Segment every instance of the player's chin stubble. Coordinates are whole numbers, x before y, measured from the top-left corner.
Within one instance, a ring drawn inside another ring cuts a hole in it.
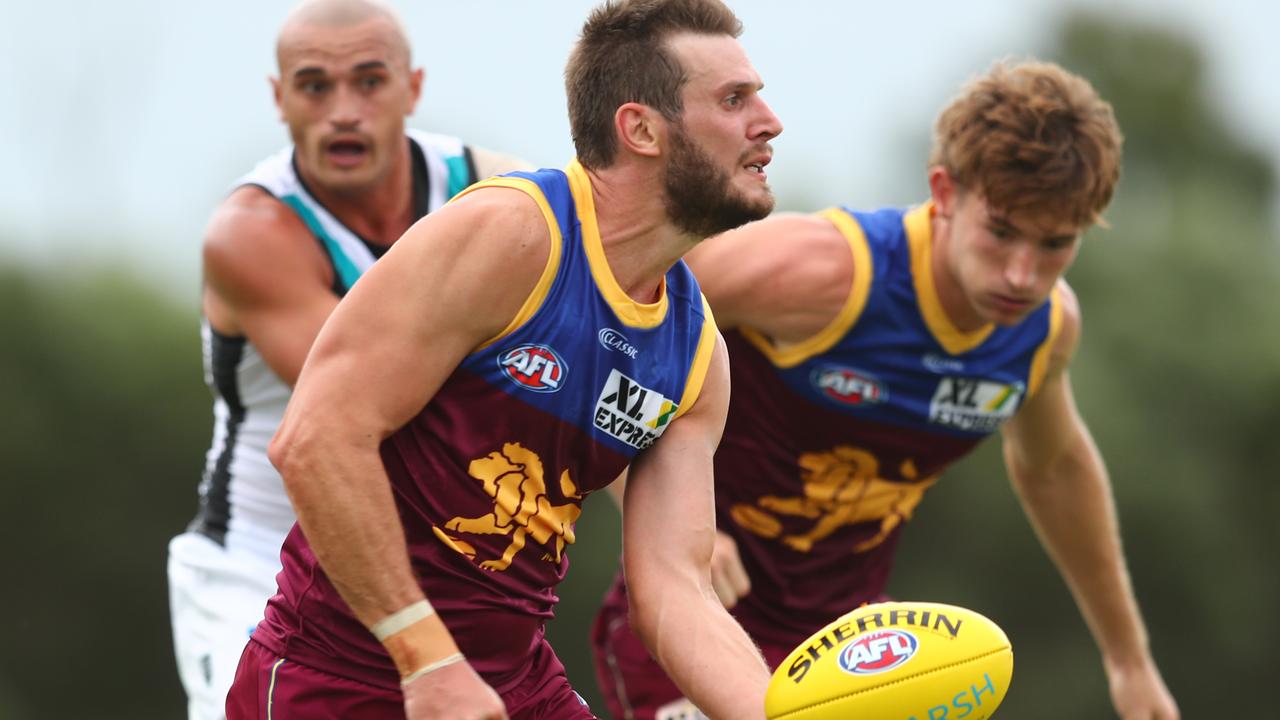
[[[772,211],[774,203],[772,195],[767,194],[765,199],[753,202],[733,191],[729,174],[718,168],[693,139],[677,126],[672,134],[672,151],[665,175],[665,207],[670,220],[682,231],[699,238],[709,237],[765,217]]]

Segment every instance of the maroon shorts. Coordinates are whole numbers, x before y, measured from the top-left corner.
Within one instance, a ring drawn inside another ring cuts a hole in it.
[[[664,710],[662,717],[677,720],[693,720],[701,716],[689,714],[692,707],[682,702],[684,696],[649,653],[641,641],[632,631],[628,621],[628,609],[624,600],[619,600],[616,584],[595,619],[592,630],[593,659],[597,680],[607,709],[615,720],[655,720],[660,709]],[[770,667],[777,667],[794,648],[760,644],[761,650]]]
[[[250,640],[243,653],[226,704],[226,720],[295,720],[400,720],[404,718],[403,697],[400,692],[341,677],[278,657],[256,641]],[[511,720],[597,720],[584,701],[571,688],[549,645],[544,642],[529,662],[549,672],[531,672],[525,681],[502,695]]]

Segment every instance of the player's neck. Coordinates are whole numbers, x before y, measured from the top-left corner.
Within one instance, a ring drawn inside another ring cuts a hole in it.
[[[619,286],[634,300],[641,303],[657,302],[665,274],[682,256],[696,245],[697,239],[684,234],[670,222],[663,201],[663,190],[660,176],[639,165],[624,166],[620,163],[614,167],[598,171],[589,170],[598,226],[605,256]]]
[[[390,167],[381,181],[369,187],[356,191],[335,191],[318,184],[312,184],[309,188],[314,196],[343,224],[361,237],[380,245],[391,245],[414,223],[413,176],[407,138],[401,149],[396,151]]]

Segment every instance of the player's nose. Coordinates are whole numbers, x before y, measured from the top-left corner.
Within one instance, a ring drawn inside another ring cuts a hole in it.
[[[337,130],[354,130],[360,123],[360,117],[361,99],[358,93],[351,89],[341,85],[336,91],[334,101],[330,107],[329,120]]]
[[[1008,255],[1005,265],[1005,280],[1014,290],[1027,290],[1034,287],[1038,274],[1036,253],[1034,248],[1024,244],[1013,249]]]
[[[766,141],[780,135],[783,129],[782,123],[767,102],[759,98],[758,116],[753,125],[752,139]]]

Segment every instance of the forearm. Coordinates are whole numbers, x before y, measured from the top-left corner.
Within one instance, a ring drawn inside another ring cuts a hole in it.
[[[1019,468],[1015,460],[1008,458],[1010,474],[1027,514],[1043,545],[1066,582],[1106,661],[1110,664],[1144,663],[1149,660],[1147,635],[1133,591],[1123,554],[1110,482],[1099,455],[1087,435],[1080,438],[1078,447],[1047,467],[1040,469]]]
[[[425,598],[412,572],[404,535],[385,470],[374,442],[345,442],[331,438],[319,444],[298,441],[280,454],[282,473],[304,535],[328,577],[358,619],[369,628]],[[429,616],[381,640],[403,676],[457,651],[457,646],[438,616]]]
[[[632,597],[632,624],[655,658],[684,694],[712,720],[752,720],[763,716],[764,696],[770,674],[754,643],[726,610],[711,590],[691,583],[681,591],[668,587],[652,593],[642,583],[641,587],[629,586]]]

